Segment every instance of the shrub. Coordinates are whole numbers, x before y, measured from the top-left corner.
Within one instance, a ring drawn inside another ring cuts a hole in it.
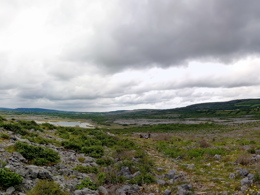
[[[9,131],[11,131],[18,134],[25,135],[29,133],[27,130],[22,129],[22,127],[20,125],[8,123],[4,123],[0,125],[5,129]]]
[[[113,160],[110,158],[100,158],[96,160],[96,163],[99,165],[109,166],[110,165],[115,162],[113,161],[115,160]]]
[[[54,124],[46,123],[42,123],[41,125],[44,129],[49,130],[57,129],[56,128],[56,126],[52,125]]]
[[[254,175],[254,182],[260,182],[260,163],[257,163],[256,166],[256,171]]]
[[[10,139],[10,135],[9,134],[1,133],[0,136],[1,138],[6,139]]]
[[[0,117],[0,122],[6,121],[6,119],[1,116]]]
[[[87,158],[83,157],[78,157],[79,162],[84,163],[85,159]]]
[[[34,121],[27,121],[21,120],[18,122],[23,128],[28,129],[41,130],[39,125]]]
[[[41,144],[45,144],[48,145],[50,143],[54,143],[54,140],[48,139],[41,137],[38,136],[34,137],[25,136],[25,138],[32,142]]]
[[[34,146],[30,145],[24,142],[16,142],[15,146],[16,150],[22,154],[26,159],[30,161],[34,164],[39,165],[47,165],[53,163],[57,163],[60,159],[60,158],[57,151],[56,153],[54,150],[48,148],[46,149],[42,148],[44,147]]]
[[[61,144],[64,148],[69,149],[75,150],[76,151],[80,151],[82,147],[82,143],[80,143],[74,139],[70,139],[69,141],[63,141]]]
[[[27,191],[26,195],[69,195],[69,193],[64,191],[60,189],[59,185],[57,184],[53,181],[43,180],[39,180],[36,186],[28,192]]]
[[[84,147],[82,148],[82,152],[85,153],[85,154],[95,158],[98,158],[104,155],[104,149],[100,146],[91,146],[89,147]]]
[[[105,170],[106,171],[99,174],[98,175],[98,181],[99,185],[106,184],[117,184],[124,183],[126,180],[127,179],[123,176],[119,175],[119,173],[117,169],[113,168],[109,168]]]
[[[92,190],[97,190],[97,188],[96,184],[95,184],[90,180],[91,179],[87,177],[83,180],[82,180],[80,184],[75,187],[78,189],[88,188]]]
[[[10,186],[15,186],[21,184],[23,179],[21,175],[18,174],[13,172],[9,169],[5,168],[1,168],[0,171],[0,186],[4,187],[5,188],[12,187]]]
[[[128,139],[123,139],[119,141],[118,144],[119,145],[124,148],[126,148],[130,149],[134,147],[135,145],[136,144],[132,141]]]
[[[251,162],[252,161],[251,158],[250,154],[246,153],[243,153],[239,155],[236,161],[238,164],[245,165],[249,165]]]
[[[0,160],[0,168],[2,168],[6,166],[7,164],[7,162],[5,161]]]
[[[206,148],[210,147],[210,144],[204,140],[201,140],[199,143],[200,147],[202,148]]]

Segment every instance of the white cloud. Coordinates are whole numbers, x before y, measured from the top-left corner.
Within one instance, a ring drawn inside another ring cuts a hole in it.
[[[0,0],[0,90],[1,98],[0,107],[41,107],[66,110],[95,111],[105,111],[121,109],[153,108],[157,109],[179,107],[198,102],[227,100],[242,98],[256,98],[260,96],[258,90],[260,84],[259,31],[260,3],[256,1],[217,0],[206,2],[201,0],[195,1],[147,1],[91,0],[87,1],[51,0],[42,1],[38,0],[12,1]]]

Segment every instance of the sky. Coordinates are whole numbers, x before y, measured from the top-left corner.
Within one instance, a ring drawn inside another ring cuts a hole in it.
[[[227,101],[237,99],[260,97],[260,1],[252,0],[181,0],[131,0],[127,1],[115,0],[0,0],[0,107],[17,108],[23,107],[32,108],[44,108],[71,111],[94,112],[140,109],[167,109],[205,102]]]

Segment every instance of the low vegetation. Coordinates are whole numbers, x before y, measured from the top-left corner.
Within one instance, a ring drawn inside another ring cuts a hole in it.
[[[60,158],[58,152],[56,152],[53,150],[48,148],[44,148],[39,146],[33,146],[28,144],[24,142],[16,142],[15,145],[15,150],[23,155],[29,162],[33,164],[42,166],[44,165],[55,164],[59,162]]]
[[[18,151],[29,162],[25,163],[40,166],[53,166],[61,161],[61,155],[49,147],[57,146],[63,152],[72,152],[78,155],[76,159],[77,165],[72,162],[66,162],[75,172],[89,175],[81,179],[73,188],[80,190],[85,188],[96,190],[100,185],[109,188],[135,184],[140,186],[140,194],[163,194],[166,189],[170,189],[173,194],[177,194],[180,186],[184,184],[191,184],[192,188],[188,193],[213,194],[242,194],[258,194],[260,187],[260,122],[256,119],[260,118],[260,111],[257,106],[260,101],[237,101],[223,105],[226,109],[218,109],[219,104],[193,106],[177,110],[164,110],[160,111],[148,110],[133,112],[121,111],[109,114],[101,113],[44,113],[49,117],[66,117],[72,119],[88,119],[96,124],[96,128],[90,129],[75,127],[58,127],[48,123],[38,124],[31,120],[24,120],[25,114],[21,113],[12,119],[6,120],[10,117],[5,113],[4,117],[0,117],[0,142],[6,143],[15,142],[4,149],[10,153]],[[36,186],[27,192],[26,195],[56,194],[64,195],[69,194],[53,181],[39,180]],[[0,188],[4,189],[21,184],[23,178],[18,174],[5,168],[7,161],[0,161]],[[178,120],[178,122],[169,124],[140,124],[114,123],[117,118],[126,120],[145,119],[157,120],[162,119],[171,119]],[[251,184],[246,184],[245,188],[240,182],[246,177],[241,174],[241,170],[247,170],[253,179]],[[139,138],[141,133],[145,138],[148,131],[152,134],[150,139]],[[175,173],[173,181],[167,175],[173,169]],[[64,175],[64,180],[73,180],[76,176]],[[16,140],[15,135],[19,135],[19,138],[29,140],[25,142]],[[90,157],[94,158],[93,163],[88,163]],[[201,122],[201,117],[208,117]],[[195,123],[184,123],[189,120]],[[242,122],[244,118],[248,122]]]
[[[26,193],[26,195],[69,195],[69,193],[65,191],[61,190],[60,186],[56,183],[53,181],[43,180],[39,180],[36,186]]]
[[[14,172],[9,169],[5,168],[0,168],[0,189],[3,188],[7,188],[12,186],[16,186],[20,184],[21,184],[22,180],[23,180],[22,176]]]

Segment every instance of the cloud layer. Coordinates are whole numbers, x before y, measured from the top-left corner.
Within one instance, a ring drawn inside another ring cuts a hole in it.
[[[93,111],[106,111],[120,109],[153,108],[172,108],[205,101],[219,101],[242,98],[256,98],[260,96],[257,90],[260,84],[260,60],[259,56],[260,46],[260,2],[252,0],[247,1],[239,0],[220,0],[204,1],[200,0],[188,1],[152,0],[148,1],[92,0],[79,0],[74,2],[67,0],[41,0],[10,1],[0,0],[0,101],[0,107],[41,107],[66,110]]]

